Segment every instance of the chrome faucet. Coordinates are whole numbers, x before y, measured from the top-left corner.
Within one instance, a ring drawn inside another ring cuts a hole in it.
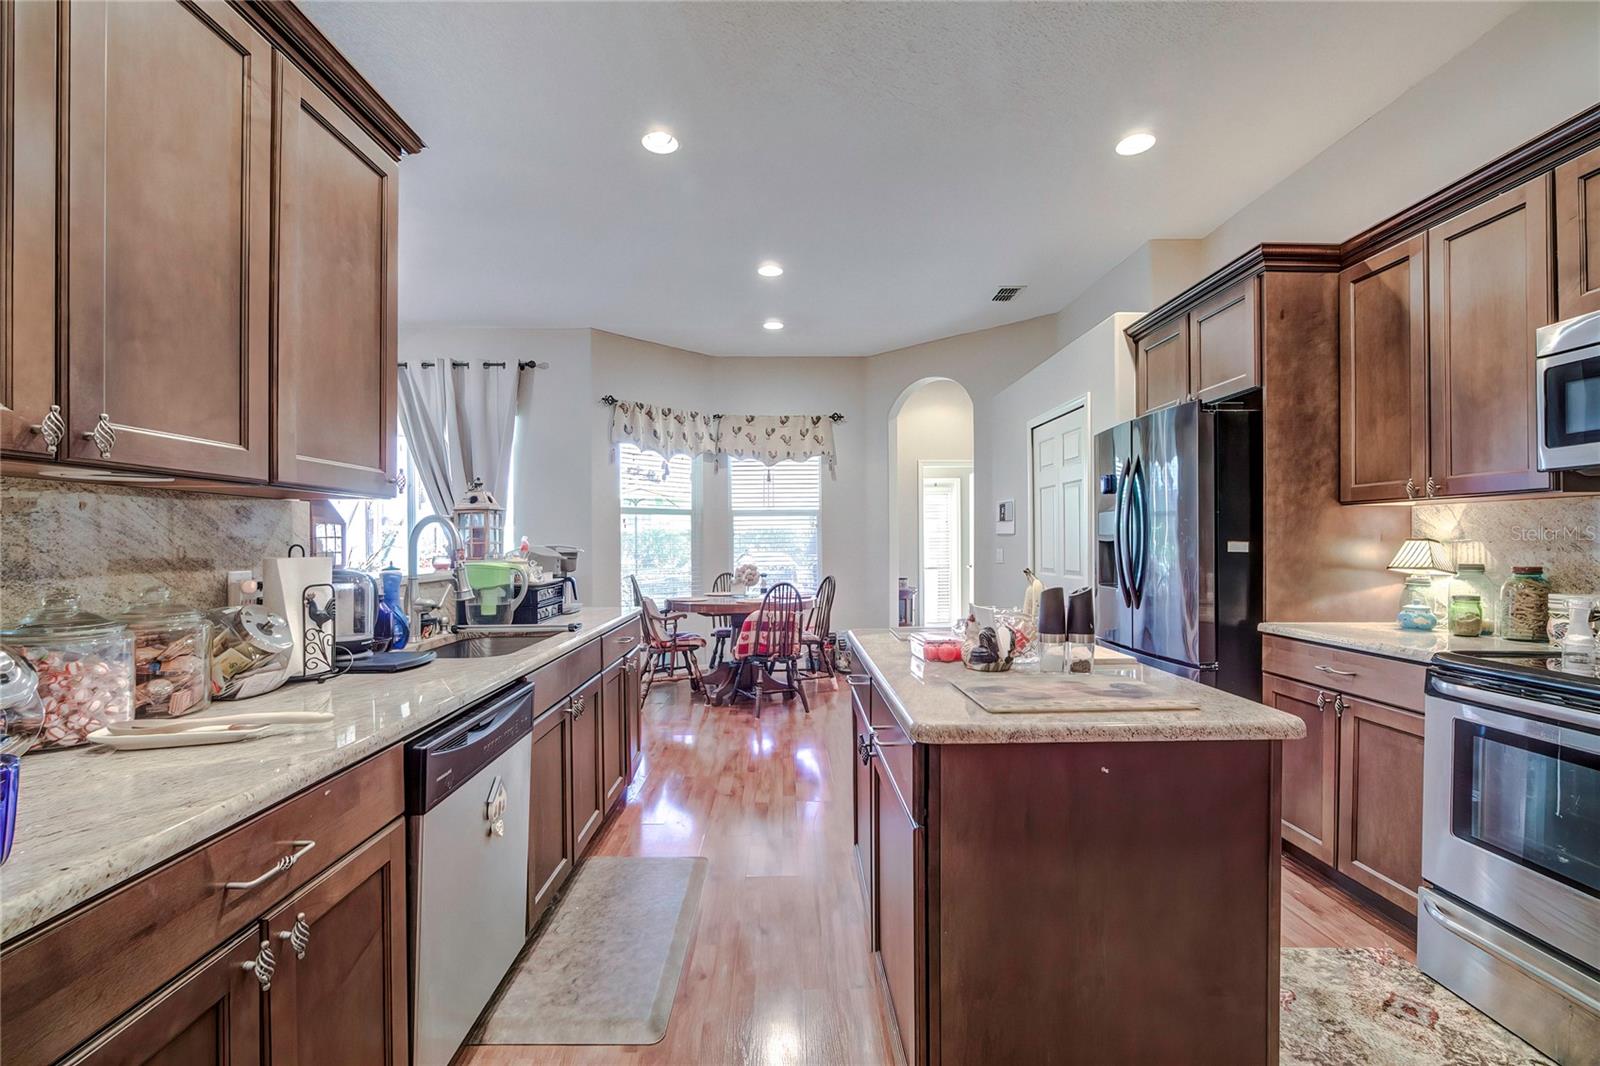
[[[474,598],[470,586],[466,581],[464,571],[458,564],[460,543],[458,531],[445,515],[435,514],[421,519],[412,528],[409,534],[407,580],[407,609],[411,616],[413,634],[421,634],[422,612],[417,603],[418,577],[418,551],[421,532],[431,523],[439,523],[445,531],[451,562],[451,569],[458,602],[467,602]]]

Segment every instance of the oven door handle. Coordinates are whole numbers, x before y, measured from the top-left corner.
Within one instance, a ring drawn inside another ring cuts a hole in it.
[[[1498,960],[1515,968],[1531,979],[1544,986],[1554,989],[1575,1003],[1585,1007],[1592,1012],[1600,1015],[1600,1001],[1528,961],[1506,950],[1459,922],[1444,911],[1430,893],[1425,893],[1421,900],[1426,911],[1441,927]]]
[[[1560,722],[1600,733],[1600,713],[1576,710],[1554,703],[1537,701],[1496,691],[1460,685],[1434,677],[1431,682],[1431,689],[1438,694],[1465,704],[1475,704],[1486,707]]]

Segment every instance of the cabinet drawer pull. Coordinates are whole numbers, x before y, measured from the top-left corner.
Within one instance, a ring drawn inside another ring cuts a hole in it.
[[[1440,484],[1431,476],[1426,479],[1425,491],[1427,498],[1434,498],[1440,489]]]
[[[245,971],[253,973],[257,980],[263,992],[270,990],[272,977],[275,972],[275,956],[271,949],[271,941],[265,939],[261,941],[256,958],[240,964]]]
[[[1325,711],[1327,700],[1327,694],[1319,689],[1316,696],[1315,705],[1319,712]]]
[[[860,759],[863,766],[869,765],[874,752],[873,747],[873,742],[871,736],[858,736],[857,747],[857,754]]]
[[[569,713],[573,719],[581,717],[585,712],[585,697],[579,695],[569,696],[568,703],[568,707]]]
[[[617,643],[624,646],[630,645],[637,639],[632,635],[624,635],[616,638]]]
[[[94,442],[101,459],[105,460],[110,458],[116,441],[116,434],[110,423],[109,417],[107,413],[102,412],[92,430],[84,432],[83,438]]]
[[[1319,671],[1328,674],[1343,677],[1356,677],[1358,672],[1338,669],[1326,665],[1318,664],[1313,667]]]
[[[308,948],[311,931],[309,926],[306,922],[306,915],[302,912],[296,914],[295,921],[289,930],[282,931],[277,934],[280,939],[288,942],[297,959],[304,960]]]
[[[1342,716],[1347,707],[1341,694],[1336,693],[1334,697],[1334,705],[1336,713],[1336,717],[1342,718]]]
[[[226,882],[223,887],[228,890],[249,890],[260,886],[280,874],[288,871],[298,860],[315,847],[315,840],[297,840],[289,842],[295,850],[279,858],[273,866],[253,880],[240,882]]]
[[[1405,487],[1408,499],[1415,499],[1418,493],[1418,489],[1414,478],[1408,478],[1405,484]]]
[[[42,436],[50,457],[57,457],[59,448],[67,433],[67,427],[59,405],[52,404],[40,423],[32,426],[32,432]]]
[[[852,687],[866,687],[870,682],[870,676],[866,675],[846,675],[847,684]]]

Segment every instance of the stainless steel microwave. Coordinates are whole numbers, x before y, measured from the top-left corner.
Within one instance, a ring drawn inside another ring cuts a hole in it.
[[[1536,332],[1536,391],[1539,440],[1538,445],[1538,467],[1543,471],[1576,470],[1600,473],[1600,311],[1543,327]]]

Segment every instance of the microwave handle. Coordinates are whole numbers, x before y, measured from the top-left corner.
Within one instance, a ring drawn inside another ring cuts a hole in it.
[[[1553,702],[1541,702],[1497,691],[1464,686],[1434,677],[1431,689],[1438,694],[1463,703],[1474,704],[1518,714],[1561,722],[1600,733],[1600,712],[1575,710]]]

